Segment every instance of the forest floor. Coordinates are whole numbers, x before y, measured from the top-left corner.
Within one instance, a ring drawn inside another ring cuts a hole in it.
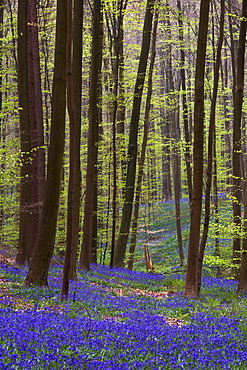
[[[203,277],[202,297],[197,300],[188,299],[182,296],[184,276],[180,274],[166,275],[115,269],[100,265],[93,265],[91,271],[86,273],[78,273],[78,281],[71,282],[69,299],[65,302],[60,301],[61,278],[62,270],[61,265],[52,264],[48,288],[33,287],[27,288],[22,285],[28,268],[21,268],[13,264],[0,264],[0,369],[110,369],[114,370],[153,369],[247,369],[247,298],[236,296],[236,281],[223,278]]]
[[[247,297],[236,296],[237,281],[228,278],[215,276],[216,269],[208,262],[204,267],[204,274],[200,299],[190,299],[183,297],[184,281],[184,269],[179,267],[179,261],[176,245],[171,203],[165,205],[166,212],[164,218],[147,225],[147,219],[141,218],[135,267],[140,271],[130,271],[126,269],[111,269],[105,265],[93,265],[90,272],[78,272],[78,280],[70,283],[70,292],[68,300],[61,302],[62,265],[56,257],[52,264],[49,275],[49,286],[45,288],[35,287],[25,287],[23,284],[28,268],[16,265],[10,251],[0,251],[0,369],[65,369],[114,370],[213,369],[218,370],[223,369],[236,370],[247,369]],[[155,273],[146,273],[143,255],[143,243],[147,244],[155,266]],[[183,211],[183,238],[187,238],[187,206]]]

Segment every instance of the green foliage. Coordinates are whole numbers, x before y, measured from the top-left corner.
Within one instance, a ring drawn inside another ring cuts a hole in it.
[[[178,37],[178,15],[176,7],[163,5],[160,10],[156,59],[154,70],[153,90],[149,123],[149,134],[143,180],[140,215],[138,226],[138,239],[134,269],[145,271],[143,251],[144,244],[148,247],[156,272],[169,272],[179,264],[177,245],[174,204],[170,203],[163,204],[162,183],[164,179],[164,164],[168,163],[172,174],[172,159],[169,154],[174,147],[169,116],[176,107],[177,102],[182,108],[182,90],[169,93],[167,83],[168,74],[167,54],[172,55],[172,76],[179,76],[181,65],[179,54],[181,47],[185,52],[186,94],[191,133],[193,139],[193,93],[196,51],[196,39],[198,16],[198,7],[186,7],[183,16],[184,46]],[[3,106],[0,115],[1,123],[0,171],[1,243],[15,249],[18,239],[18,229],[19,195],[18,191],[19,175],[19,137],[18,116],[20,108],[17,101],[16,41],[17,8],[8,4],[5,9],[4,36],[1,42],[1,52],[3,67],[0,72],[2,79]],[[104,6],[104,39],[102,81],[102,122],[100,126],[100,139],[98,145],[98,261],[108,264],[110,259],[112,227],[112,186],[113,178],[112,127],[112,102],[117,100],[112,91],[114,81],[113,66],[115,59],[115,51],[112,43],[114,39],[114,20],[118,17],[117,1],[105,1]],[[136,76],[140,50],[145,2],[131,1],[124,12],[124,52],[123,99],[120,104],[125,108],[124,134],[117,134],[117,232],[120,223],[125,177],[122,166],[127,150],[130,117],[132,111],[134,83]],[[228,194],[231,186],[226,184],[229,179],[229,171],[231,151],[229,144],[232,138],[232,109],[231,68],[227,68],[229,80],[225,87],[225,63],[230,66],[230,54],[227,46],[222,61],[222,79],[220,83],[216,114],[216,140],[217,180],[218,190]],[[242,239],[245,235],[242,230],[236,230],[232,220],[232,205],[233,199],[229,197],[220,199],[219,222],[213,204],[205,260],[205,270],[209,275],[216,267],[224,271],[231,267],[231,251],[233,238],[238,234]],[[38,23],[44,119],[46,144],[49,140],[49,132],[54,54],[55,12],[56,4],[52,1],[44,5],[38,4]],[[84,12],[83,49],[82,129],[81,142],[82,193],[81,218],[83,220],[83,206],[85,186],[87,149],[89,73],[91,52],[91,28],[92,14],[89,6],[85,3]],[[182,188],[181,213],[183,244],[186,255],[189,237],[189,203],[183,199],[187,196],[187,183],[184,156],[185,141],[183,126],[183,111],[179,108],[178,115],[181,136],[176,146],[181,159],[181,184]],[[56,253],[64,254],[66,240],[66,223],[67,213],[69,128],[67,124],[63,179],[55,248]],[[205,157],[207,153],[207,138],[213,81],[214,49],[213,41],[209,32],[205,98]],[[139,154],[143,135],[143,124],[147,86],[146,78],[140,118],[138,137],[138,146]],[[215,238],[219,239],[219,255],[215,256]],[[239,33],[235,27],[233,36],[236,40]],[[243,112],[246,112],[247,103],[245,98]],[[108,16],[111,35],[106,22]],[[168,132],[164,136],[164,126]],[[126,262],[129,256],[127,252]]]
[[[222,258],[218,256],[210,255],[206,255],[204,259],[205,264],[206,264],[211,267],[217,266],[218,267],[225,270],[226,269],[232,267],[232,263],[231,259],[228,259]]]

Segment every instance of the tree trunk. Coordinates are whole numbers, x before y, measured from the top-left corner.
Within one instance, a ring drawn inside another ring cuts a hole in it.
[[[203,171],[204,124],[204,83],[205,65],[209,11],[209,0],[202,0],[200,7],[200,14],[199,29],[197,49],[196,72],[195,81],[195,95],[194,118],[194,135],[193,158],[193,190],[192,195],[190,233],[188,252],[188,257],[186,277],[186,282],[184,294],[187,297],[197,297],[197,275],[198,253],[200,233],[201,212],[202,206]]]
[[[72,245],[71,250],[70,273],[70,278],[76,280],[76,270],[77,256],[79,241],[80,210],[81,188],[81,172],[80,163],[81,159],[80,154],[81,126],[82,85],[82,51],[83,46],[82,41],[83,19],[83,8],[84,0],[74,0],[74,17],[73,40],[73,50],[72,73],[72,77],[73,81],[72,86],[73,105],[75,125],[74,134],[74,142],[75,146],[74,151],[74,163],[73,161],[74,171],[73,197],[72,230]]]
[[[125,62],[124,57],[124,49],[123,45],[124,37],[123,23],[124,15],[124,11],[119,19],[120,24],[119,25],[118,45],[119,61],[119,80],[118,94],[117,117],[117,136],[116,138],[119,155],[118,161],[121,165],[122,182],[124,183],[126,178],[126,169],[127,165],[126,156],[125,130],[125,116],[126,110],[125,99],[124,72],[125,68],[124,63]],[[123,11],[126,9],[128,0],[126,0],[122,6]]]
[[[172,188],[171,184],[172,180],[171,169],[171,133],[172,129],[171,125],[170,112],[165,112],[165,120],[162,126],[163,151],[163,187],[164,201],[170,201],[172,198]],[[168,107],[170,103],[169,100],[170,87],[169,60],[169,45],[165,51],[164,59],[165,57],[165,71],[164,75],[165,81],[165,103]]]
[[[241,122],[243,98],[244,79],[245,61],[245,49],[247,20],[247,0],[243,0],[242,5],[242,16],[240,26],[240,30],[238,48],[237,73],[237,85],[234,110],[234,130],[238,131],[234,134],[233,149],[233,164],[236,172],[233,172],[233,184],[234,196],[237,198],[233,209],[234,211],[234,221],[237,228],[241,220],[241,213],[238,215],[239,210],[236,205],[240,203],[241,198],[240,179],[234,179],[234,174],[240,177],[239,170],[239,166],[241,150],[241,136],[239,137],[241,130]],[[247,221],[247,191],[245,187],[244,211],[244,232],[242,256],[240,254],[240,245],[235,240],[233,252],[233,262],[236,266],[234,270],[236,278],[239,274],[238,293],[247,293]],[[239,261],[241,257],[240,271],[239,268]],[[245,180],[245,186],[246,188],[246,178]],[[239,188],[236,188],[238,184]]]
[[[228,92],[229,88],[229,79],[228,75],[229,71],[229,64],[227,58],[227,50],[226,48],[227,44],[225,39],[224,46],[225,51],[224,54],[224,64],[222,60],[222,72],[221,70],[222,78],[222,88],[223,102],[224,116],[225,128],[225,132],[222,138],[225,142],[225,146],[223,149],[225,154],[226,178],[226,193],[230,194],[231,190],[229,185],[232,183],[231,173],[232,171],[232,150],[231,127],[230,123],[231,119],[231,113],[228,101],[231,99]]]
[[[232,87],[233,101],[234,106],[235,104],[236,86],[236,61],[235,44],[236,40],[234,40],[234,35],[232,23],[232,4],[232,0],[228,0],[228,5],[229,23],[230,43],[231,58],[232,66]]]
[[[247,235],[247,187],[245,190],[244,211],[244,223],[243,227],[244,235],[243,244],[242,248],[241,261],[238,284],[237,291],[238,294],[246,294],[247,292]],[[246,188],[247,181],[245,181],[245,186]],[[247,177],[247,172],[246,175]]]
[[[179,114],[175,112],[174,113],[172,126],[173,148],[173,153],[172,157],[173,161],[172,164],[173,170],[174,192],[175,213],[176,217],[177,238],[178,242],[178,249],[180,261],[180,265],[182,266],[184,262],[184,255],[182,239],[181,217],[180,206],[181,189],[180,176],[180,170],[179,172],[180,167],[179,160],[179,141],[178,124]]]
[[[215,247],[214,256],[219,257],[220,257],[220,248],[219,229],[219,225],[220,221],[219,216],[219,199],[218,194],[217,167],[216,147],[216,131],[214,134],[214,161],[214,171],[213,179],[214,193],[214,202],[215,222],[216,228],[215,243]],[[216,276],[219,277],[221,276],[221,269],[219,265],[217,268]]]
[[[165,117],[165,103],[164,101],[160,108],[160,113],[161,119],[160,126],[162,141],[162,168],[161,172],[162,180],[162,200],[166,202],[166,201],[170,200],[172,196],[171,191],[171,187],[170,164],[170,150],[169,145],[170,135],[169,130],[168,123]],[[164,50],[161,50],[160,55],[160,96],[165,98],[166,94],[166,87],[165,66],[165,61],[167,58],[165,54]]]
[[[63,278],[61,296],[61,300],[67,299],[69,291],[70,271],[71,254],[73,241],[73,210],[74,202],[75,180],[75,162],[76,158],[75,147],[75,124],[74,105],[72,91],[73,86],[72,63],[72,35],[73,21],[72,17],[73,7],[73,0],[67,0],[67,30],[66,53],[67,86],[67,108],[69,117],[70,131],[69,165],[69,185],[68,190],[67,213],[66,247],[64,263],[63,268]]]
[[[66,100],[66,52],[67,18],[67,0],[57,0],[56,36],[55,49],[54,71],[52,95],[51,129],[50,136],[50,143],[48,155],[47,176],[43,208],[39,228],[29,269],[26,279],[26,285],[34,284],[39,285],[48,285],[47,280],[50,262],[53,253],[59,204],[63,164],[63,160],[65,137],[65,122]]]
[[[96,187],[95,186],[97,166],[97,143],[99,119],[99,111],[98,106],[100,101],[101,87],[101,81],[102,53],[103,31],[102,7],[101,0],[94,0],[93,25],[92,53],[91,60],[90,84],[89,107],[89,119],[88,142],[87,171],[86,180],[86,188],[84,209],[83,238],[80,259],[80,268],[87,270],[90,270],[92,239],[92,222],[94,207],[95,209],[94,199]]]
[[[37,19],[37,7],[36,0],[30,0],[28,3],[28,69],[29,91],[29,107],[31,131],[31,149],[32,147],[31,156],[32,160],[31,167],[31,212],[31,255],[33,250],[38,230],[39,222],[42,210],[44,197],[45,181],[45,161],[44,138],[43,120],[42,101],[41,82],[40,69],[39,48]]]
[[[169,117],[171,123],[172,135],[172,169],[173,173],[174,193],[174,199],[176,220],[178,247],[180,261],[181,266],[184,262],[184,255],[182,243],[181,219],[180,210],[180,203],[181,189],[179,171],[179,135],[178,118],[179,114],[177,114],[178,106],[178,99],[175,95],[175,89],[173,76],[172,59],[172,53],[171,44],[168,47],[168,59],[167,61],[168,65],[167,78],[168,86],[170,97],[168,98],[170,107],[168,109],[170,110]],[[168,38],[171,39],[171,30],[170,17],[168,17],[167,20]],[[167,4],[168,7],[168,1]]]
[[[153,14],[155,0],[148,0],[147,3],[143,32],[143,36],[141,52],[138,70],[137,78],[135,86],[133,104],[132,115],[130,125],[128,152],[128,163],[126,181],[126,185],[124,197],[124,202],[120,229],[115,251],[114,266],[122,266],[124,259],[129,232],[130,224],[131,220],[134,192],[137,156],[137,144],[138,128],[142,95],[147,65],[151,34]]]
[[[188,192],[190,204],[192,200],[192,179],[191,158],[190,149],[191,143],[189,131],[189,116],[187,100],[186,93],[186,88],[185,65],[185,48],[183,32],[183,15],[181,7],[181,3],[180,0],[177,0],[178,14],[179,29],[180,51],[181,64],[180,73],[181,82],[182,90],[182,95],[183,117],[184,128],[185,142],[185,148],[184,155],[185,153],[186,170],[188,186]]]
[[[117,21],[117,25],[113,31],[115,43],[114,45],[115,53],[115,64],[113,68],[113,74],[114,82],[113,91],[113,95],[114,103],[113,101],[112,128],[112,140],[113,164],[113,180],[112,203],[112,227],[111,248],[111,252],[110,267],[113,267],[114,261],[114,255],[116,240],[116,234],[117,212],[117,124],[118,94],[119,88],[118,84],[119,80],[120,58],[122,57],[121,53],[122,43],[122,37],[123,29],[122,31],[123,23],[123,2],[124,1],[120,0],[118,4],[119,4],[119,15]]]
[[[68,298],[69,288],[69,283],[70,279],[76,280],[76,267],[79,232],[80,187],[80,145],[81,123],[81,103],[82,73],[82,32],[83,10],[83,1],[79,0],[67,0],[67,18],[67,48],[66,52],[67,56],[67,103],[70,125],[70,158],[69,187],[68,192],[67,215],[66,248],[63,270],[63,279],[61,295],[62,300]],[[74,2],[74,23],[72,12]],[[73,44],[73,63],[72,60],[72,42]]]
[[[216,60],[214,70],[214,82],[212,100],[211,106],[209,127],[208,142],[208,154],[207,175],[205,195],[205,208],[204,225],[202,237],[200,245],[198,260],[197,295],[199,296],[200,292],[202,275],[202,266],[204,254],[208,233],[209,224],[210,218],[210,199],[212,179],[213,159],[213,150],[216,144],[215,141],[215,122],[216,106],[218,91],[219,74],[221,61],[221,52],[223,40],[224,32],[224,19],[225,9],[224,0],[221,0],[221,8],[220,27],[220,31],[218,43],[217,50]]]
[[[242,5],[242,19],[240,25],[237,59],[237,70],[236,87],[234,103],[233,133],[233,151],[232,162],[233,166],[232,170],[233,176],[233,189],[232,193],[233,203],[234,231],[235,233],[233,243],[233,266],[234,264],[233,272],[236,278],[238,278],[241,257],[240,254],[240,248],[241,238],[240,234],[241,230],[241,202],[242,198],[241,183],[241,152],[242,148],[241,137],[241,123],[243,99],[244,78],[245,62],[245,53],[246,31],[247,4],[247,0],[243,0]]]
[[[4,241],[3,229],[4,221],[4,208],[3,206],[4,188],[2,184],[0,187],[0,231],[1,235],[0,240],[1,245],[3,245]],[[0,0],[0,48],[2,48],[3,32],[3,28],[4,6],[4,1]],[[4,123],[2,118],[0,118],[0,135],[1,149],[5,149],[5,136]],[[1,74],[0,77],[0,114],[2,114],[3,100],[3,90],[2,92],[3,84],[3,78]],[[3,56],[1,52],[0,57],[0,70],[2,70],[3,66]],[[1,170],[4,171],[4,161],[1,165]]]
[[[30,121],[29,112],[29,105],[28,82],[27,37],[28,9],[26,0],[20,0],[18,3],[18,48],[17,52],[18,58],[18,89],[19,111],[20,135],[20,144],[21,156],[20,160],[21,164],[20,169],[20,214],[19,229],[18,252],[16,258],[16,262],[23,265],[25,262],[30,260],[31,236],[31,212],[30,208],[31,200],[31,160],[30,162],[31,150]]]
[[[137,230],[139,213],[139,209],[141,193],[143,175],[144,169],[146,149],[148,136],[149,118],[150,109],[151,105],[151,100],[153,84],[153,73],[156,51],[156,38],[158,22],[158,10],[156,10],[152,36],[152,42],[150,62],[148,81],[148,88],[147,95],[145,112],[144,121],[144,128],[142,146],[138,172],[136,190],[136,195],[134,207],[132,227],[132,231],[130,243],[129,253],[130,255],[128,263],[128,267],[131,271],[133,269],[134,257],[136,242]]]
[[[116,242],[116,232],[118,213],[117,195],[118,191],[117,182],[117,169],[120,163],[121,165],[121,173],[123,182],[126,174],[126,162],[125,155],[124,134],[125,109],[124,100],[124,66],[123,43],[123,20],[128,0],[118,0],[116,4],[117,9],[113,10],[105,10],[106,16],[106,23],[110,40],[110,51],[112,58],[111,67],[112,65],[112,85],[110,88],[110,92],[112,95],[112,103],[109,103],[109,109],[111,113],[109,115],[112,122],[112,166],[113,170],[112,183],[112,224],[111,247],[111,252],[110,267],[113,267],[115,246]]]
[[[17,50],[18,48],[18,39],[16,44],[16,41],[15,28],[14,9],[16,4],[14,2],[14,5],[12,4],[13,2],[9,0],[7,2],[7,12],[9,13],[10,17],[11,38],[11,41],[13,46],[12,50],[12,54],[14,61],[16,71],[18,71],[18,50],[16,54],[16,48]],[[18,7],[20,5],[22,8],[23,4],[22,5],[18,3]],[[25,17],[25,14],[20,15]],[[6,5],[6,0],[5,3]],[[16,47],[17,45],[17,48]]]

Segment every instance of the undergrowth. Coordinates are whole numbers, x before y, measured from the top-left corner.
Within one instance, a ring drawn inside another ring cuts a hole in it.
[[[90,272],[78,274],[78,281],[71,282],[69,299],[65,302],[60,303],[61,266],[53,266],[50,272],[49,288],[32,287],[28,288],[21,286],[28,269],[1,265],[0,271],[1,278],[3,282],[3,292],[0,298],[0,365],[1,369],[178,369],[246,369],[247,353],[247,320],[246,297],[236,297],[236,281],[222,278],[204,277],[201,299],[191,300],[183,297],[184,276],[178,275],[151,274],[121,269],[111,269],[105,266],[93,265]]]
[[[61,303],[60,298],[62,275],[62,264],[52,264],[49,276],[49,287],[24,287],[23,283],[28,267],[21,268],[14,264],[0,264],[0,369],[110,369],[114,370],[155,369],[223,369],[236,370],[247,369],[247,298],[236,296],[236,281],[219,275],[219,266],[222,273],[227,266],[219,265],[211,258],[214,254],[213,237],[209,237],[209,242],[200,298],[195,300],[182,297],[185,281],[184,266],[180,266],[176,243],[173,203],[157,205],[157,210],[165,214],[163,218],[156,216],[160,220],[155,225],[155,218],[150,225],[140,224],[135,266],[135,271],[98,265],[93,265],[90,272],[78,272],[78,280],[70,283],[70,294],[67,301]],[[144,242],[148,244],[150,254],[154,261],[155,273],[145,273],[142,247]],[[182,222],[185,253],[188,239],[188,205],[185,201],[182,205]],[[220,257],[224,260],[228,256],[229,240],[222,238],[219,245],[223,253]],[[227,221],[223,219],[222,224]]]

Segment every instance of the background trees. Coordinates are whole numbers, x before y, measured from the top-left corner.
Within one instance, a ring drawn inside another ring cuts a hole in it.
[[[59,6],[52,0],[32,1],[27,8],[23,2],[4,2],[5,17],[2,22],[1,55],[1,165],[0,192],[2,243],[18,248],[17,260],[22,263],[29,259],[38,223],[47,222],[53,231],[44,233],[38,249],[50,238],[45,265],[47,270],[54,247],[56,255],[64,255],[65,245],[74,252],[71,260],[74,279],[78,246],[82,245],[80,263],[82,269],[90,269],[90,262],[110,263],[116,266],[124,266],[129,239],[131,221],[138,232],[142,226],[146,234],[145,250],[152,254],[149,244],[153,236],[150,229],[151,220],[155,219],[157,206],[176,196],[177,221],[181,260],[183,247],[187,258],[187,247],[189,243],[188,272],[193,270],[194,282],[196,278],[191,262],[191,245],[193,258],[197,257],[201,233],[200,212],[208,164],[206,158],[212,159],[212,172],[215,196],[224,193],[228,207],[237,196],[238,204],[234,201],[234,221],[230,212],[216,216],[216,201],[211,203],[209,233],[216,236],[219,254],[223,256],[232,254],[232,242],[238,240],[238,250],[241,254],[243,233],[230,233],[229,223],[239,230],[243,222],[240,206],[244,198],[242,181],[245,171],[246,136],[245,119],[246,102],[244,91],[240,109],[236,111],[238,99],[237,81],[240,71],[237,50],[240,43],[239,26],[244,27],[239,2],[230,0],[224,4],[226,14],[225,25],[221,27],[222,51],[216,52],[216,41],[220,35],[220,16],[223,6],[220,1],[212,1],[209,12],[207,41],[205,28],[203,44],[197,37],[199,30],[200,1],[161,1],[155,50],[156,58],[153,67],[153,80],[148,119],[145,114],[146,100],[150,92],[146,69],[151,63],[151,56],[148,52],[151,33],[153,11],[159,2],[110,0],[102,2],[84,2],[83,7],[76,1],[71,3],[74,16],[73,46],[71,56],[67,51],[67,97],[68,111],[65,118],[65,39],[59,54],[59,65],[63,70],[57,79],[57,52],[54,43],[54,15]],[[188,209],[192,202],[191,234],[189,242],[186,227],[180,225],[179,204],[186,200]],[[44,165],[47,152],[46,198],[42,212],[48,214],[45,222],[39,220],[44,188]],[[215,132],[211,137],[210,108],[216,92],[218,97],[215,103]],[[140,223],[131,215],[134,202],[140,202]],[[215,63],[219,55],[224,56],[220,65],[218,83],[215,88]],[[145,164],[141,159],[141,147],[148,128]],[[191,197],[191,172],[200,183],[192,185],[199,193]],[[135,186],[137,175],[143,171],[141,193]],[[209,1],[200,3],[205,6],[203,20],[208,12]],[[202,44],[205,63],[198,62]],[[37,259],[33,256],[30,268],[43,257],[37,255]],[[58,34],[65,38],[65,30],[58,29]],[[196,222],[196,239],[192,241],[193,232]],[[54,139],[60,143],[53,151]],[[198,81],[198,67],[203,68]],[[57,109],[56,99],[62,99]],[[214,148],[209,146],[213,136]],[[41,280],[46,282],[47,271]],[[53,89],[58,82],[58,93]],[[132,261],[135,268],[135,258],[132,254]],[[17,224],[21,226],[17,236]],[[192,163],[192,145],[194,150]],[[167,247],[164,243],[164,255]],[[199,90],[200,98],[196,98]]]
[[[149,0],[147,4],[143,29],[142,45],[138,69],[134,93],[133,105],[130,126],[127,163],[128,163],[126,178],[126,184],[124,190],[124,200],[121,224],[115,252],[114,253],[114,266],[122,266],[125,254],[131,219],[134,194],[136,169],[137,157],[137,141],[141,104],[147,65],[148,56],[150,44],[154,4],[155,4],[154,0]]]

